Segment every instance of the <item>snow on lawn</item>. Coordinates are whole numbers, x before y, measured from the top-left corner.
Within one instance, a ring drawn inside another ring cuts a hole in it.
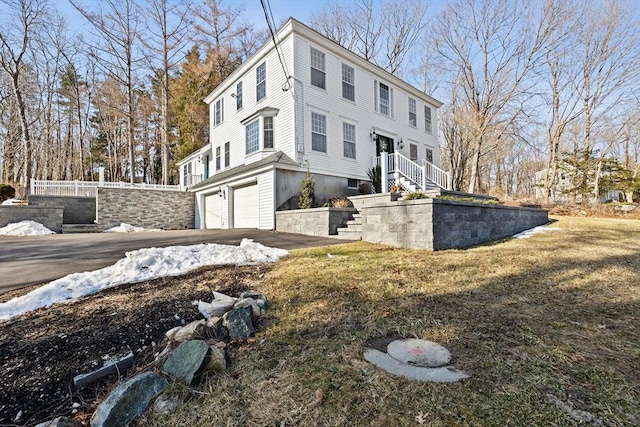
[[[0,228],[0,235],[15,236],[42,236],[46,235],[55,234],[55,233],[47,228],[43,225],[39,223],[32,221],[28,220],[24,220],[17,223],[11,223],[4,227]]]
[[[515,235],[513,237],[518,239],[522,239],[529,238],[535,234],[540,233],[544,233],[550,231],[555,231],[562,230],[561,228],[544,226],[539,226],[531,229],[526,230]]]
[[[163,230],[157,229],[146,229],[142,227],[136,227],[126,223],[121,223],[119,226],[113,227],[106,230],[103,232],[112,233],[121,233],[142,232],[157,232]]]
[[[27,294],[0,304],[0,321],[7,320],[27,312],[62,302],[71,302],[83,296],[93,294],[105,289],[122,284],[140,282],[164,276],[172,276],[179,275],[206,265],[217,265],[228,264],[243,265],[274,262],[288,255],[287,250],[266,247],[249,239],[243,239],[239,246],[212,244],[203,244],[188,246],[176,246],[164,248],[145,248],[125,253],[125,258],[118,260],[114,265],[90,272],[75,273],[48,283]]]

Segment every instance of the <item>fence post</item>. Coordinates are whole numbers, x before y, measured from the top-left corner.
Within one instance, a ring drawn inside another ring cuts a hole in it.
[[[387,161],[388,155],[386,151],[382,151],[380,154],[381,178],[381,193],[385,193],[389,192],[387,172]]]
[[[99,186],[104,186],[105,178],[105,168],[102,166],[98,168],[99,174]]]
[[[30,183],[30,194],[35,194],[35,181],[37,180],[33,179],[32,179]]]
[[[423,165],[422,167],[421,165],[422,173],[422,180],[421,178],[422,191],[425,191],[426,189],[427,175],[427,167]]]

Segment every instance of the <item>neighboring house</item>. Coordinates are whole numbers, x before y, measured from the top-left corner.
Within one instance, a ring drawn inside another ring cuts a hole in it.
[[[397,177],[412,177],[417,188],[423,188],[430,172],[423,172],[421,180],[408,171],[440,171],[437,134],[437,109],[443,104],[294,19],[290,18],[276,34],[277,50],[272,38],[204,99],[210,105],[210,144],[179,162],[182,187],[196,193],[196,228],[246,228],[275,229],[275,210],[295,206],[307,166],[314,177],[316,198],[319,203],[332,197],[357,194],[361,183],[369,183],[368,172],[383,149],[390,153],[387,170]]]

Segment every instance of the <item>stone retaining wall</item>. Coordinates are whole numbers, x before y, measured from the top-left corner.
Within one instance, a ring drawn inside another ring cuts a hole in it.
[[[357,210],[353,208],[338,208],[322,207],[324,208],[302,209],[276,212],[276,230],[282,232],[296,233],[314,236],[324,236],[337,235],[337,227],[344,227],[345,224]]]
[[[369,242],[386,244],[392,246],[434,250],[462,248],[511,236],[520,232],[548,222],[548,212],[540,209],[522,208],[434,199],[403,201],[362,208],[362,239]]]
[[[13,205],[11,206],[0,206],[0,228],[12,223],[16,223],[25,220],[29,220],[37,222],[54,232],[59,233],[62,231],[63,216],[63,207],[35,206],[25,206]]]
[[[30,206],[62,207],[64,209],[63,220],[63,224],[94,224],[96,217],[96,199],[92,197],[58,196],[29,195],[28,200]]]
[[[195,217],[195,193],[178,191],[167,191],[143,189],[127,189],[99,187],[97,199],[97,222],[103,228],[108,228],[116,226],[123,222],[135,226],[147,228],[170,229],[194,229]]]

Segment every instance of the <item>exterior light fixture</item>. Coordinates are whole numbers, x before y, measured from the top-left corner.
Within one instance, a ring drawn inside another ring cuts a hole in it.
[[[403,141],[401,137],[398,141],[398,147],[401,149],[405,148],[404,147]]]
[[[371,128],[370,137],[372,142],[375,142],[377,140],[377,136],[378,136],[376,132],[375,127],[373,127]]]

